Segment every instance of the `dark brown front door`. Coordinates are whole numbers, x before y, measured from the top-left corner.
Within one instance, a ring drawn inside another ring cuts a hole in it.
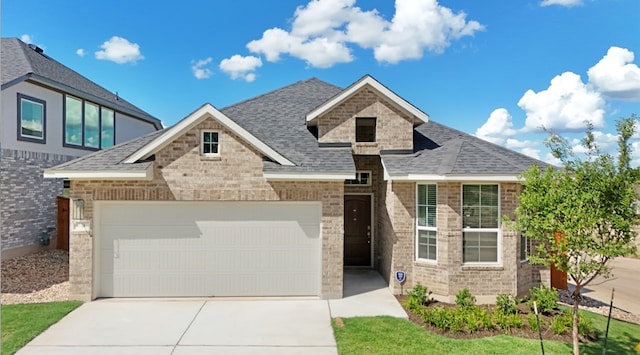
[[[344,200],[344,266],[371,266],[371,195],[345,195]]]

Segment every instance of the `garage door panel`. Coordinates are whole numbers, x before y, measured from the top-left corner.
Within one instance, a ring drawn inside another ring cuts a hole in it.
[[[100,279],[99,296],[114,297],[242,296],[319,295],[321,274],[320,203],[211,203],[193,202],[149,203],[102,203],[99,208],[99,228],[100,240],[99,261]]]

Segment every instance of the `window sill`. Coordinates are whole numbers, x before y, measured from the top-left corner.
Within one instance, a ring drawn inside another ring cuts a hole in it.
[[[376,142],[355,142],[355,146],[358,147],[377,147],[378,145],[378,143]]]
[[[201,155],[200,158],[201,160],[210,161],[221,161],[222,159],[220,155]]]
[[[414,261],[414,265],[417,266],[438,267],[438,264],[437,260],[419,259],[418,259]]]
[[[479,264],[475,265],[471,264],[463,264],[462,266],[462,270],[465,271],[475,270],[482,271],[504,271],[504,267],[502,265],[496,264]]]

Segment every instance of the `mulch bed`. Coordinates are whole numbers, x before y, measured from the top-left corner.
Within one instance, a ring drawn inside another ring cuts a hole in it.
[[[404,302],[409,298],[405,295],[396,295],[396,297],[409,316],[410,321],[429,331],[448,338],[461,339],[473,339],[501,335],[508,335],[532,339],[539,339],[539,333],[530,329],[525,318],[531,312],[526,304],[522,304],[518,305],[518,312],[523,315],[523,324],[522,328],[515,328],[506,333],[503,329],[482,330],[471,333],[465,331],[461,332],[444,331],[423,321],[422,317],[417,315],[405,307]],[[547,315],[539,314],[540,321],[545,323],[542,329],[542,336],[544,340],[552,340],[564,342],[571,342],[572,338],[571,333],[560,335],[554,334],[549,328],[552,318],[561,312],[557,311],[558,312],[551,315]],[[440,306],[455,308],[456,305],[449,304],[436,301],[432,301],[426,308],[430,308]],[[489,309],[493,306],[480,306]]]

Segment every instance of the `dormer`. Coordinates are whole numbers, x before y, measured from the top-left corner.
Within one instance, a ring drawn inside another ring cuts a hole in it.
[[[362,78],[311,112],[306,117],[308,126],[317,128],[318,143],[351,143],[354,154],[373,155],[379,155],[381,151],[413,151],[413,127],[428,121],[428,115],[418,109],[403,99],[367,74]]]

